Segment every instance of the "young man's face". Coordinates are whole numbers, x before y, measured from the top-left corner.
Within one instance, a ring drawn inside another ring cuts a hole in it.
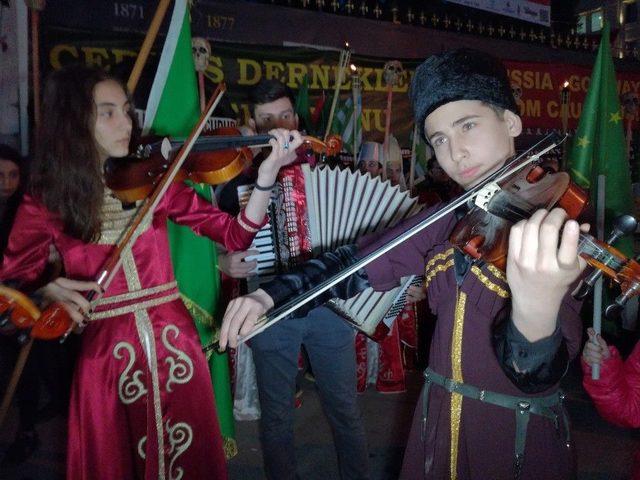
[[[487,176],[500,168],[508,158],[515,153],[513,139],[521,133],[522,127],[520,118],[509,110],[499,117],[494,110],[477,100],[460,100],[445,104],[428,115],[425,121],[425,135],[434,149],[439,164],[450,177],[463,188],[470,189]]]
[[[254,113],[255,128],[257,133],[266,133],[270,130],[276,128],[282,128],[290,130],[298,130],[298,117],[295,113],[292,103],[288,97],[282,97],[274,101],[263,104],[256,105]]]

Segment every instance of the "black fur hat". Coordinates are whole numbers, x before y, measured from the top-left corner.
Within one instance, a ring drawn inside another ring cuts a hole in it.
[[[424,121],[429,114],[439,107],[447,103],[460,100],[479,100],[518,113],[517,108],[505,67],[498,59],[484,52],[465,48],[433,55],[418,66],[413,77],[409,94],[412,101],[415,121],[424,137]]]

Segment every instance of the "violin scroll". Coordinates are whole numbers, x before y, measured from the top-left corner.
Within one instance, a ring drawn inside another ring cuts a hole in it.
[[[341,137],[338,135],[330,135],[324,142],[315,137],[307,136],[303,136],[303,145],[311,149],[315,154],[324,154],[328,156],[335,156],[341,151],[343,143]]]

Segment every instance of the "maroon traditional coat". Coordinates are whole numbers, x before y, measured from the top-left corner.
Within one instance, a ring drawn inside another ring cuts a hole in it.
[[[450,214],[389,252],[366,268],[369,281],[376,290],[387,290],[395,286],[402,276],[424,273],[430,307],[438,317],[433,336],[429,361],[430,368],[443,376],[490,391],[515,396],[525,396],[504,374],[492,347],[492,328],[497,320],[507,318],[510,313],[510,293],[505,274],[490,265],[472,266],[459,286],[456,281],[453,245],[447,240],[456,222],[455,214]],[[406,449],[401,477],[408,480],[426,478],[440,480],[447,478],[463,480],[512,479],[514,474],[515,411],[451,393],[436,385],[431,386],[425,439],[421,438],[422,395],[418,403]],[[562,421],[558,430],[551,420],[531,414],[527,434],[522,479],[534,480],[571,478],[573,470],[572,452],[567,446]],[[580,348],[582,325],[578,314],[579,303],[567,298],[563,304],[560,314],[560,324],[572,359]],[[430,214],[434,209],[428,209],[371,243],[365,238],[361,243],[359,256],[363,256],[407,228]],[[556,386],[538,395],[548,395],[557,390]]]

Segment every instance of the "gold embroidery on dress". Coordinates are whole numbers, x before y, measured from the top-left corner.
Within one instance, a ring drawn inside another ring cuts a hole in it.
[[[105,245],[113,245],[117,243],[137,213],[138,208],[123,209],[121,201],[114,197],[111,191],[105,188],[105,192],[101,214],[102,218],[101,227],[101,234],[97,243]],[[136,230],[134,237],[138,236],[147,229],[151,225],[152,215],[148,215]]]
[[[140,378],[143,374],[142,370],[137,370],[130,374],[136,358],[134,348],[130,343],[122,341],[115,345],[112,354],[118,361],[124,358],[120,351],[123,350],[127,351],[129,357],[127,365],[120,375],[118,382],[118,394],[121,402],[128,405],[133,403],[147,393],[147,390]]]
[[[141,289],[107,297],[101,297],[100,299],[93,303],[94,307],[99,307],[105,305],[130,301],[148,296],[155,295],[174,288],[177,288],[177,283],[174,279],[174,281],[148,288]]]
[[[169,445],[170,448],[168,454],[170,455],[169,472],[169,480],[182,480],[184,473],[184,469],[181,467],[174,467],[174,463],[180,455],[186,451],[190,446],[193,440],[193,431],[189,424],[180,421],[171,427],[169,418],[166,423],[166,427],[168,435]]]
[[[466,294],[462,292],[458,291],[454,319],[454,325],[452,335],[451,353],[452,379],[457,382],[463,383],[462,368],[462,345],[466,298]],[[451,433],[450,456],[450,464],[451,480],[457,480],[457,464],[462,403],[462,395],[457,393],[451,393]]]
[[[141,302],[113,309],[94,313],[90,315],[90,321],[106,319],[130,313],[133,313],[140,310],[146,310],[153,307],[176,300],[181,297],[178,291],[174,293],[163,297],[154,298],[143,302]]]
[[[158,446],[158,470],[159,480],[166,480],[165,470],[164,431],[162,420],[162,412],[160,396],[159,379],[155,341],[150,319],[146,310],[139,310],[134,313],[139,337],[147,356],[149,368],[151,374],[153,398],[154,417],[155,417]]]
[[[166,385],[166,391],[172,392],[171,384],[185,384],[189,382],[193,375],[193,363],[187,354],[171,344],[168,338],[169,333],[173,333],[173,339],[177,340],[179,333],[179,329],[174,325],[168,325],[163,329],[162,336],[162,341],[164,345],[168,350],[176,355],[176,357],[169,356],[164,360],[169,366],[169,373]]]
[[[138,443],[137,447],[137,451],[140,457],[144,460],[146,459],[146,444],[147,436],[143,436]]]
[[[134,313],[135,321],[139,339],[146,355],[151,378],[152,393],[156,432],[158,445],[158,476],[159,480],[166,480],[165,467],[164,436],[164,430],[162,420],[162,411],[160,397],[159,377],[154,333],[147,310],[136,310]],[[121,254],[122,262],[122,266],[129,291],[133,291],[142,289],[134,258],[129,248]]]
[[[486,276],[481,272],[480,268],[475,265],[471,267],[471,271],[476,275],[480,282],[484,284],[486,288],[492,291],[502,298],[509,298],[510,294],[507,290],[494,283]]]
[[[446,271],[454,265],[454,259],[452,258],[443,264],[439,264],[434,267],[429,271],[425,271],[425,279],[424,283],[426,289],[433,279],[438,273]]]

